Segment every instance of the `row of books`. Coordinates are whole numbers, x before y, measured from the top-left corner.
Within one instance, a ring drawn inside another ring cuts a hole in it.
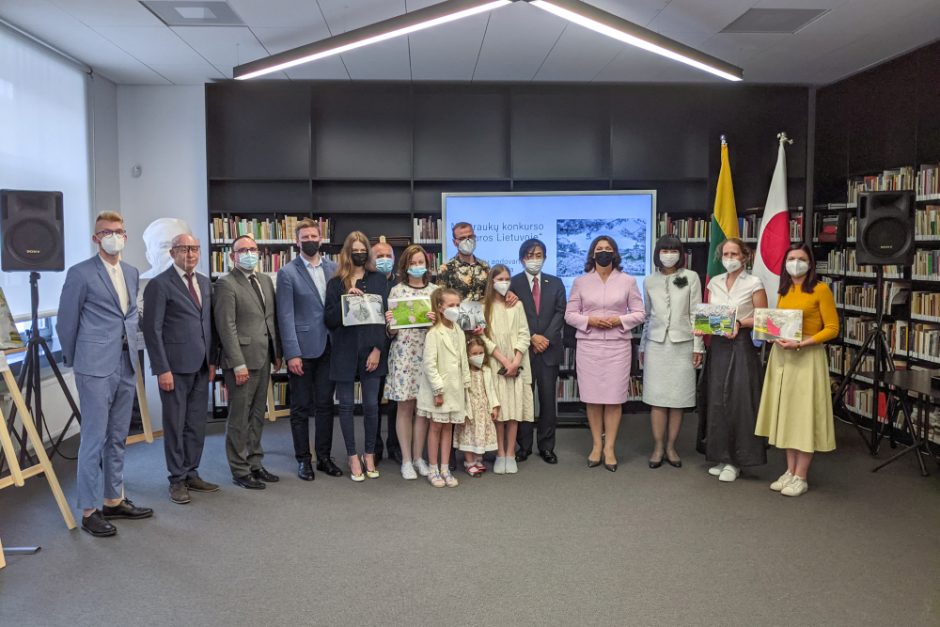
[[[922,208],[918,208],[915,212],[915,238],[922,240],[940,240],[940,205],[927,205]]]
[[[837,215],[814,214],[814,240],[821,242],[830,242],[832,243],[845,241],[854,242],[857,238],[857,220],[856,216],[848,216],[846,219],[844,235],[839,233],[839,225],[841,217]]]
[[[286,216],[279,218],[242,218],[234,217],[214,217],[210,225],[210,239],[213,244],[228,244],[237,237],[244,235],[251,235],[260,243],[293,243],[296,239],[296,225],[305,216]],[[329,241],[334,224],[329,218],[315,218],[319,225],[322,241]]]
[[[842,288],[843,296],[837,304],[852,308],[866,310],[874,312],[877,305],[877,293],[876,286],[872,284],[861,284],[837,285],[833,284],[833,288]],[[884,311],[889,312],[892,305],[899,304],[906,301],[907,288],[905,284],[887,281],[882,296],[882,304]]]
[[[272,381],[272,386],[273,398],[275,406],[279,408],[289,406],[289,383],[286,381]],[[228,389],[225,383],[217,382],[212,387],[213,402],[215,407],[227,407],[229,398]],[[361,405],[362,400],[360,383],[357,381],[354,385],[354,402]],[[334,403],[339,403],[334,394]]]
[[[763,215],[746,215],[738,219],[739,236],[744,240],[756,240],[759,236]],[[802,212],[796,215],[791,215],[789,222],[789,234],[791,241],[803,240],[803,222],[804,218]],[[801,212],[802,207],[791,207],[790,212]]]
[[[817,263],[817,273],[842,274],[849,276],[875,276],[875,267],[870,265],[861,265],[856,262],[856,249],[847,249],[845,250],[832,250],[828,252],[826,259],[820,259]],[[897,265],[885,265],[883,275],[887,278],[903,278],[903,266]]]
[[[909,352],[909,322],[902,320],[883,323],[888,346],[892,354],[904,356]],[[844,331],[842,337],[847,344],[862,345],[874,322],[873,317],[845,316],[843,320]]]
[[[932,280],[940,278],[940,250],[916,250],[912,270],[913,278],[927,279]]]
[[[291,248],[274,251],[262,248],[259,251],[259,262],[256,270],[261,272],[272,273],[277,271],[296,257],[298,253],[295,248]],[[232,269],[231,248],[226,246],[225,248],[211,252],[210,261],[210,270],[213,275],[224,273]]]
[[[674,219],[670,217],[668,213],[663,213],[658,215],[657,224],[657,238],[667,234],[671,234],[676,235],[681,241],[708,241],[710,221],[699,218],[686,218]]]
[[[912,317],[918,317],[940,320],[940,293],[936,292],[922,291],[913,291],[911,295],[911,313]]]
[[[898,168],[885,170],[881,174],[848,179],[848,204],[857,203],[859,194],[863,192],[880,191],[913,190],[915,185],[916,175],[913,166],[906,166]]]
[[[441,218],[428,217],[423,218],[413,218],[413,242],[418,244],[433,243],[437,243],[441,242],[442,224]]]
[[[931,199],[935,197],[940,197],[940,165],[936,164],[924,164],[920,166],[916,176],[915,188],[916,197]]]

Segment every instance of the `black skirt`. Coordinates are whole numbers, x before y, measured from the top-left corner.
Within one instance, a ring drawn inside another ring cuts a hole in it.
[[[717,335],[712,337],[699,387],[699,396],[697,400],[699,419],[697,450],[705,455],[708,462],[732,464],[737,467],[756,466],[766,464],[766,440],[753,434],[760,403],[763,375],[758,352],[751,340],[750,329],[742,329],[733,341]]]

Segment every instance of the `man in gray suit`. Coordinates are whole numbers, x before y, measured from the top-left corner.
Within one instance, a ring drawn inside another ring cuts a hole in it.
[[[211,342],[211,295],[209,278],[194,271],[200,259],[199,241],[190,235],[182,234],[173,238],[169,252],[173,262],[170,267],[152,279],[145,288],[142,328],[153,372],[158,377],[163,413],[164,448],[170,484],[169,497],[174,503],[185,504],[191,501],[190,492],[216,492],[220,486],[202,480],[197,471],[203,451],[208,403],[208,383],[214,379],[215,367],[210,356]]]
[[[278,482],[279,478],[262,467],[263,454],[261,439],[271,367],[279,371],[281,363],[281,348],[277,333],[275,310],[275,293],[272,280],[265,274],[256,272],[259,260],[258,246],[252,236],[242,235],[232,243],[231,261],[235,267],[216,281],[213,296],[213,312],[216,330],[222,348],[221,365],[229,398],[229,409],[226,433],[226,452],[235,484],[248,489],[264,489],[267,483]]]
[[[64,363],[73,368],[82,414],[77,474],[78,507],[83,511],[82,528],[95,537],[114,536],[118,530],[108,521],[117,518],[136,519],[151,517],[153,510],[136,506],[124,496],[123,469],[126,439],[129,431],[132,407],[136,390],[138,313],[137,302],[138,270],[119,259],[127,238],[122,215],[112,212],[101,212],[96,219],[93,240],[100,248],[97,255],[70,268],[62,289],[57,318],[57,329]]]

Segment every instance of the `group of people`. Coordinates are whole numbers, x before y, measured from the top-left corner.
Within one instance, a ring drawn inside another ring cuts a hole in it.
[[[335,395],[351,480],[379,478],[378,462],[383,450],[379,402],[386,397],[390,411],[386,449],[407,481],[423,476],[435,487],[457,487],[453,471],[461,461],[467,475],[514,474],[536,447],[542,460],[555,465],[556,390],[566,324],[576,339],[576,373],[593,440],[586,465],[617,471],[616,440],[624,403],[629,397],[634,328],[644,323],[639,358],[643,368],[643,401],[650,405],[654,445],[648,466],[682,466],[676,445],[684,409],[699,404],[699,443],[720,481],[735,481],[743,467],[766,464],[765,443],[787,449],[787,470],[770,487],[792,497],[805,493],[812,453],[835,448],[826,356],[820,344],[838,335],[838,321],[831,293],[816,277],[810,248],[792,246],[783,264],[779,307],[803,310],[804,341],[775,341],[764,378],[750,335],[754,308],[767,305],[762,282],[745,271],[752,254],[741,240],[727,240],[718,252],[728,273],[710,279],[708,301],[738,308],[733,334],[711,337],[706,359],[704,341],[693,330],[693,307],[703,299],[698,274],[684,268],[681,242],[673,236],[660,237],[654,252],[655,272],[645,279],[643,297],[634,278],[623,272],[617,241],[606,234],[595,238],[569,297],[560,278],[541,272],[548,251],[542,241],[531,238],[520,246],[521,273],[476,258],[473,225],[458,222],[451,229],[457,254],[440,267],[436,284],[430,282],[427,252],[419,245],[408,246],[396,263],[393,247],[355,230],[346,237],[334,263],[322,254],[319,223],[301,219],[294,230],[299,255],[277,273],[276,282],[258,270],[259,249],[252,236],[239,236],[231,245],[232,270],[214,282],[195,271],[201,252],[199,241],[187,233],[172,239],[172,265],[145,286],[142,316],[137,306],[138,271],[120,259],[127,235],[119,213],[99,213],[93,236],[99,253],[69,269],[61,296],[57,326],[64,362],[74,368],[83,418],[78,463],[78,507],[83,510],[82,528],[96,536],[115,535],[114,518],[149,518],[153,510],[137,506],[123,494],[123,460],[138,367],[137,330],[140,326],[160,390],[170,500],[184,505],[193,493],[220,490],[198,474],[204,443],[209,384],[221,369],[229,400],[224,448],[235,485],[256,491],[280,480],[264,466],[261,442],[270,376],[285,363],[289,374],[290,421],[298,478],[312,482],[316,470],[336,478],[345,474],[331,457]],[[386,324],[343,325],[343,296],[379,295],[386,313]],[[388,298],[427,297],[432,326],[394,329]],[[480,303],[484,318],[471,330],[459,325],[467,301]],[[356,381],[359,385],[365,441],[358,447],[354,421]],[[495,461],[487,467],[483,456],[495,453]],[[310,420],[314,426],[314,451],[310,445]],[[698,387],[696,368],[705,363]]]

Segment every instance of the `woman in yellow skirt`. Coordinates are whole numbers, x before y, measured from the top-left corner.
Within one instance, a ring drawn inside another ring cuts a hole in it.
[[[787,471],[769,486],[787,496],[799,496],[808,490],[807,475],[814,453],[835,450],[833,416],[827,357],[823,344],[838,336],[839,320],[831,289],[817,278],[812,251],[806,244],[791,246],[784,258],[780,274],[778,309],[799,309],[803,312],[802,341],[776,340],[770,353],[755,430],[756,435],[768,438],[770,444],[786,450]]]

